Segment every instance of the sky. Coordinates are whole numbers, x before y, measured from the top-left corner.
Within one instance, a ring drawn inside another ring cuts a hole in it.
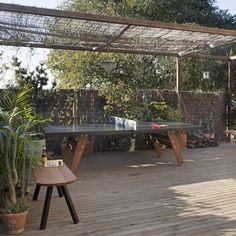
[[[217,0],[216,6],[217,6],[221,9],[226,10],[230,11],[228,12],[234,15],[236,15],[236,0]]]
[[[49,51],[48,49],[33,49],[33,50],[26,48],[4,47],[0,47],[0,51],[3,51],[3,59],[4,63],[5,61],[9,62],[11,59],[13,55],[18,57],[22,62],[22,65],[30,70],[32,70],[38,65],[40,61],[44,61],[47,57],[47,55]],[[25,5],[30,6],[42,7],[51,8],[55,8],[63,2],[63,0],[0,0],[1,3],[9,3]],[[236,0],[217,0],[216,2],[216,6],[217,6],[221,9],[226,10],[230,13],[234,15],[236,15]],[[8,79],[3,80],[0,79],[0,87],[4,87],[4,84],[8,83],[11,76],[9,71],[3,77]],[[50,80],[52,80],[52,75],[50,75]]]

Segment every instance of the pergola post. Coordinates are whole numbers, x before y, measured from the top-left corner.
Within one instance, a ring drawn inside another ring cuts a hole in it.
[[[228,64],[228,71],[227,75],[228,73],[227,80],[227,97],[226,114],[226,129],[229,130],[230,128],[230,124],[231,108],[232,91],[232,63],[229,59]]]
[[[78,95],[76,90],[74,90],[73,93],[74,98],[73,101],[73,111],[72,109],[73,113],[73,125],[78,125]]]
[[[182,88],[181,84],[182,86],[181,71],[181,61],[180,57],[176,57],[176,92],[178,101],[177,105],[177,109],[180,113],[182,112],[181,105],[181,92]]]

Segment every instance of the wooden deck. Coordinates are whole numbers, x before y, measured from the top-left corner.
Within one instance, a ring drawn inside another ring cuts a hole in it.
[[[26,230],[21,236],[41,235],[48,236],[124,236],[165,236],[169,235],[188,236],[196,235],[207,236],[212,235],[227,236],[236,235],[236,144],[221,144],[220,147],[201,149],[186,149],[183,154],[186,164],[182,167],[178,167],[175,162],[171,150],[167,149],[161,159],[156,158],[154,151],[150,150],[131,153],[99,153],[89,156],[83,159],[79,168],[78,181],[68,186],[80,219],[80,223],[76,225],[73,224],[64,200],[59,198],[55,190],[52,202],[47,227],[45,231],[38,231],[44,197],[44,191],[40,194],[38,202],[32,202]],[[1,227],[0,236],[3,231]]]

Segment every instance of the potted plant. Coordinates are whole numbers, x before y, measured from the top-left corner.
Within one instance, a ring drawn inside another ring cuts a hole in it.
[[[0,182],[5,184],[1,188],[0,213],[8,234],[17,234],[24,231],[25,223],[29,208],[26,196],[30,180],[32,166],[38,163],[40,155],[40,152],[38,148],[38,137],[37,126],[46,120],[41,119],[35,112],[29,101],[30,88],[26,88],[20,92],[6,91],[0,96]]]
[[[210,119],[205,118],[203,119],[201,119],[199,123],[199,125],[203,127],[203,134],[206,138],[210,139],[214,139],[215,137],[215,132],[214,123],[209,120]]]

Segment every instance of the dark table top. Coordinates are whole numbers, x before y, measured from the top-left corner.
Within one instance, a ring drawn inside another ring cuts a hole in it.
[[[110,124],[95,124],[73,125],[57,125],[59,126],[49,125],[42,128],[44,134],[48,137],[57,137],[74,136],[87,135],[92,136],[115,135],[121,135],[144,134],[156,134],[165,132],[170,131],[183,131],[196,130],[202,128],[198,125],[178,122],[158,122],[158,124],[163,124],[168,126],[164,127],[152,129],[151,125],[154,122],[144,122],[140,123],[137,123],[137,127],[135,131],[133,128],[127,127],[120,127]]]

